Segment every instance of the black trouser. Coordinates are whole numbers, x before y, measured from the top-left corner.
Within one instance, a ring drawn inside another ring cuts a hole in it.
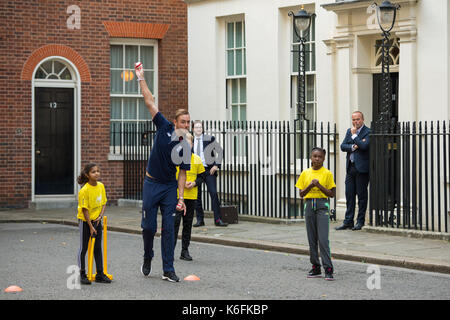
[[[214,222],[218,222],[221,218],[220,211],[220,202],[217,191],[217,173],[211,176],[209,172],[212,167],[208,167],[204,169],[206,170],[205,183],[200,185],[198,188],[198,197],[196,207],[197,215],[197,222],[204,222],[204,213],[201,196],[201,191],[206,183],[207,190],[211,198],[211,205],[214,215]]]
[[[362,173],[358,172],[354,164],[355,163],[351,163],[348,168],[345,180],[345,190],[347,210],[346,209],[344,224],[350,226],[354,226],[354,219],[356,203],[356,196],[358,196],[358,207],[357,224],[363,226],[365,222],[365,217],[368,201],[368,195],[369,173]]]
[[[176,215],[174,225],[174,234],[175,236],[174,247],[176,246],[179,228],[180,227],[181,219],[183,219],[182,240],[182,251],[187,251],[190,243],[192,226],[192,225],[196,203],[196,200],[185,199],[184,201],[186,206],[186,215],[183,215],[183,211],[176,211]]]
[[[88,223],[82,220],[79,220],[80,240],[80,247],[78,255],[78,264],[81,273],[86,273],[85,262],[85,256],[88,249],[88,245],[90,237],[90,229]],[[103,228],[101,220],[97,223],[92,221],[91,222],[97,232],[97,235],[94,235],[96,239],[94,246],[94,257],[96,266],[97,274],[103,274],[103,263],[101,243],[102,243],[102,232]]]

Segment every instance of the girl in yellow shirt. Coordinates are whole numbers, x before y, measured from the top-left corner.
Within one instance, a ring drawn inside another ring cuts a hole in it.
[[[78,177],[77,181],[82,187],[79,192],[78,197],[78,213],[80,236],[80,247],[78,255],[78,265],[80,269],[80,280],[81,284],[91,284],[86,275],[85,266],[85,257],[87,250],[90,237],[95,237],[94,254],[97,272],[95,281],[103,283],[111,283],[111,281],[103,272],[103,264],[101,243],[102,237],[102,218],[104,214],[107,199],[104,185],[98,181],[100,177],[100,171],[97,165],[93,163],[88,163]]]
[[[310,250],[310,260],[312,264],[312,269],[308,274],[308,278],[316,278],[321,277],[321,268],[318,250],[318,246],[320,246],[320,255],[325,271],[325,280],[334,280],[333,275],[333,268],[329,243],[329,198],[335,197],[335,190],[336,186],[331,172],[323,167],[326,152],[323,148],[314,147],[311,152],[311,157],[312,167],[307,169],[302,172],[295,186],[300,190],[300,197],[304,199],[305,215],[305,219],[308,239]]]

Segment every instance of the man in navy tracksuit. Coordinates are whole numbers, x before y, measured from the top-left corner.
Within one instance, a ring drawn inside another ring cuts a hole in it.
[[[370,162],[369,157],[369,145],[370,129],[364,125],[364,117],[361,111],[355,111],[352,115],[352,121],[353,127],[347,130],[346,136],[341,145],[341,150],[347,152],[346,163],[346,170],[345,189],[347,209],[345,215],[345,219],[342,225],[334,229],[338,230],[346,230],[344,229],[361,230],[365,222],[365,217],[368,201],[369,167]],[[358,196],[358,212],[356,225],[354,225],[354,216],[355,212],[356,196]]]
[[[186,110],[178,110],[174,123],[169,122],[157,109],[153,96],[146,83],[142,65],[136,67],[137,81],[139,81],[145,104],[149,110],[153,121],[157,129],[152,150],[147,165],[143,188],[143,203],[141,224],[144,246],[144,262],[140,269],[144,276],[148,276],[151,271],[151,261],[154,255],[153,248],[153,242],[157,227],[157,213],[159,207],[162,215],[161,240],[161,249],[163,264],[163,274],[162,279],[174,282],[179,282],[173,265],[174,257],[174,223],[176,208],[180,207],[181,211],[186,210],[183,197],[177,200],[177,186],[180,191],[180,195],[184,195],[184,188],[186,180],[186,170],[190,170],[190,146],[184,141],[178,140],[180,129],[188,129],[190,121],[189,114]],[[178,184],[176,178],[176,165],[180,166]]]

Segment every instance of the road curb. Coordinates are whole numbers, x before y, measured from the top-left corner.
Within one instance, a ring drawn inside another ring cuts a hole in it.
[[[332,251],[332,258],[335,259],[359,262],[370,264],[374,264],[397,267],[448,274],[450,274],[450,265],[442,265],[424,262],[411,259],[405,259],[394,257],[382,257],[373,255],[336,251]],[[229,238],[224,239],[219,237],[192,235],[191,241],[237,247],[280,252],[290,254],[309,255],[309,247],[305,246],[273,243],[261,241],[236,238],[235,239]],[[70,220],[48,219],[7,219],[5,220],[0,220],[0,223],[47,223],[74,226],[78,226],[78,223]],[[111,231],[132,234],[142,234],[141,230],[112,226],[106,227]],[[160,237],[160,233],[156,232],[155,236]]]
[[[412,238],[427,239],[438,240],[442,240],[450,242],[450,234],[448,233],[428,231],[422,230],[418,230],[398,229],[386,227],[380,227],[364,226],[362,229],[363,231],[371,233],[382,233],[390,235],[407,237]]]
[[[441,265],[423,262],[415,260],[392,257],[383,257],[345,252],[334,251],[331,258],[335,259],[359,262],[405,268],[440,273],[450,274],[450,265]],[[239,247],[281,252],[291,254],[309,255],[309,247],[297,245],[266,243],[259,241],[236,239],[225,239],[216,237],[196,236],[192,236],[191,239],[193,241]]]

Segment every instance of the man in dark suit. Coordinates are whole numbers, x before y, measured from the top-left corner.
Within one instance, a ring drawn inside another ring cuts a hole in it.
[[[217,192],[217,172],[220,168],[221,161],[217,160],[215,156],[217,151],[211,144],[215,143],[215,137],[203,134],[203,129],[202,122],[197,120],[193,124],[194,139],[193,150],[194,153],[200,156],[206,171],[199,179],[206,183],[207,189],[212,201],[212,207],[214,214],[214,221],[216,226],[226,227],[228,224],[223,222],[221,219],[220,208],[220,201]],[[198,183],[198,197],[196,207],[197,223],[192,226],[195,227],[204,226],[204,214],[201,197],[201,192],[202,184]],[[223,153],[220,156],[222,159]]]
[[[345,191],[347,209],[345,215],[345,219],[342,225],[336,228],[336,230],[342,230],[346,229],[359,230],[364,226],[366,212],[368,201],[369,167],[369,139],[370,129],[364,125],[364,117],[363,113],[359,111],[355,111],[352,115],[352,121],[353,127],[348,129],[344,140],[341,145],[341,151],[347,152],[346,161],[346,168]],[[354,225],[354,216],[355,212],[356,196],[358,196],[358,212],[356,225]]]

